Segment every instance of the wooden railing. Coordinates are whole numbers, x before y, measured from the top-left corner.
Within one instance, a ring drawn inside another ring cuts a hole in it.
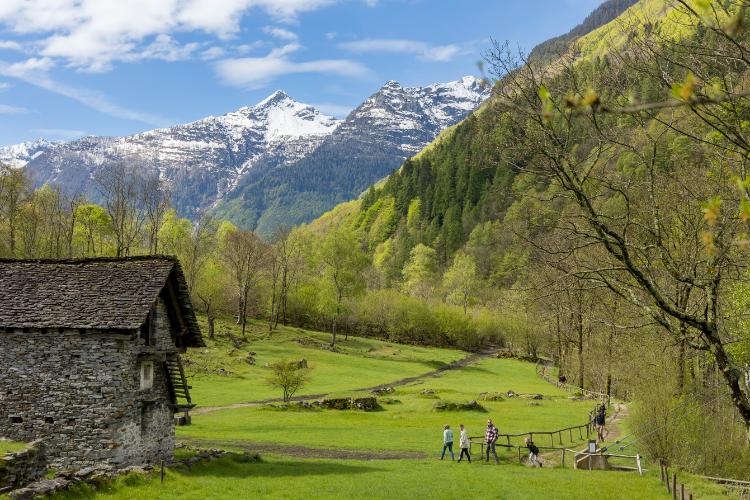
[[[537,446],[541,449],[563,449],[555,447],[555,438],[557,437],[559,444],[563,446],[563,435],[568,432],[569,444],[579,443],[585,439],[588,440],[594,429],[593,418],[594,411],[589,413],[588,422],[580,425],[572,426],[552,431],[532,431],[514,434],[504,433],[498,434],[498,438],[496,442],[496,447],[511,448],[518,447],[519,451],[524,446],[515,445],[510,441],[514,438],[528,437],[532,442],[535,435],[549,436],[551,443],[550,447]],[[474,436],[469,438],[470,442],[470,452],[473,452],[473,445],[477,444],[481,446],[481,452],[484,456],[485,436]],[[574,441],[574,431],[578,431],[579,441]]]
[[[536,363],[536,371],[538,376],[549,383],[558,387],[559,388],[568,392],[577,392],[594,399],[599,399],[603,401],[609,402],[610,396],[605,393],[590,390],[569,384],[559,382],[559,380],[555,380],[547,374],[548,365],[539,363]]]

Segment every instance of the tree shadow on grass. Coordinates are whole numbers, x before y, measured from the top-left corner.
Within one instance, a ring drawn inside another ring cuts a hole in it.
[[[291,477],[337,475],[360,474],[383,471],[376,467],[315,460],[299,460],[257,461],[245,462],[235,457],[226,457],[207,464],[196,465],[191,468],[181,466],[173,469],[173,473],[191,477],[203,477],[207,476],[240,478],[251,477]]]

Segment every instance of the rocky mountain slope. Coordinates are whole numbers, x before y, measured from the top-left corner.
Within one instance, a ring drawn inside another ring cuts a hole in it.
[[[255,228],[263,234],[269,234],[277,227],[302,223],[313,219],[339,203],[356,197],[370,185],[386,175],[433,140],[445,128],[462,120],[490,95],[490,89],[473,77],[466,77],[458,81],[421,87],[404,87],[391,80],[353,111],[334,132],[327,136],[310,154],[283,168],[260,168],[244,176],[239,186],[220,203],[219,210],[221,215]]]
[[[25,168],[37,185],[57,184],[70,193],[85,193],[94,201],[99,197],[92,178],[96,171],[118,163],[128,163],[166,180],[171,186],[173,202],[182,216],[194,217],[203,210],[218,208],[219,212],[245,227],[256,228],[260,220],[267,235],[277,227],[310,220],[344,199],[351,198],[375,180],[382,177],[433,139],[443,128],[462,119],[489,94],[475,79],[468,77],[460,81],[423,87],[404,88],[390,81],[342,121],[322,114],[311,106],[297,102],[280,90],[256,105],[218,116],[209,117],[190,123],[123,137],[86,137],[72,142],[50,142],[42,140],[0,148],[0,161]],[[290,201],[295,207],[304,206],[304,210],[277,211],[277,207]],[[316,203],[309,205],[304,201],[311,199]]]
[[[48,183],[59,185],[69,193],[85,193],[94,199],[98,198],[90,177],[97,170],[119,162],[129,163],[166,179],[171,185],[173,201],[182,214],[193,217],[200,210],[211,206],[233,189],[241,178],[261,163],[279,165],[292,162],[310,153],[322,139],[338,127],[340,121],[320,113],[310,106],[296,102],[283,92],[278,91],[253,107],[244,107],[221,116],[210,117],[186,124],[124,137],[87,137],[68,143],[37,141],[0,149],[0,160],[15,166],[24,166],[37,185]]]

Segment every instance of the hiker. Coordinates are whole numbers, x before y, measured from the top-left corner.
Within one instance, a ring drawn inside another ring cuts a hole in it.
[[[561,374],[558,378],[559,382],[559,385],[565,385],[567,379],[565,375]]]
[[[441,456],[441,460],[444,460],[446,450],[450,451],[451,460],[455,460],[454,455],[452,448],[453,444],[453,432],[450,428],[450,425],[446,424],[444,427],[443,439],[443,443],[444,443]]]
[[[597,438],[599,442],[603,442],[604,440],[606,428],[605,427],[606,407],[606,403],[602,403],[601,407],[599,408],[596,416],[595,417],[595,421],[597,432]]]
[[[539,452],[538,448],[529,437],[525,437],[524,441],[526,447],[529,451],[529,463],[533,466],[542,467],[542,463],[538,458]]]
[[[469,463],[471,463],[470,450],[470,441],[468,435],[468,433],[463,424],[460,424],[460,438],[459,442],[460,448],[460,455],[458,461],[459,464],[465,455]]]
[[[487,446],[486,457],[486,462],[489,462],[490,452],[491,450],[493,454],[496,464],[499,464],[499,460],[498,456],[496,452],[496,442],[498,438],[499,431],[494,425],[491,419],[488,419],[486,431],[485,436],[485,441]]]

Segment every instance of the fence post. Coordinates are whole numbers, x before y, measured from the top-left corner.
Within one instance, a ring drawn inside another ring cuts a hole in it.
[[[674,473],[672,479],[672,494],[673,500],[677,500],[677,475],[678,474]]]
[[[519,464],[523,463],[522,462],[521,453],[521,447],[519,446],[517,447],[518,453]]]
[[[562,453],[561,464],[562,468],[565,468],[565,449],[563,447],[562,451]]]
[[[666,478],[665,483],[667,488],[667,492],[670,493],[671,493],[671,488],[669,471],[668,468],[665,467],[665,474]]]
[[[555,445],[554,438],[554,434],[552,433],[550,433],[551,442],[551,446],[554,447]]]
[[[636,459],[637,467],[639,474],[639,475],[643,475],[641,463],[641,459],[640,454],[636,454]]]
[[[659,463],[660,467],[660,479],[663,484],[665,482],[664,473],[664,465],[662,461],[660,459]]]
[[[683,482],[680,486],[680,500],[685,500],[685,486]]]
[[[568,429],[569,431],[570,442],[572,443],[573,442],[572,433],[572,429]]]

